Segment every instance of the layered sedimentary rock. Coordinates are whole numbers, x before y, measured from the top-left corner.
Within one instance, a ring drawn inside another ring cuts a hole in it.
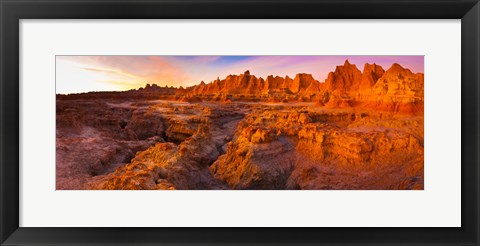
[[[88,100],[57,100],[56,125],[56,161],[57,189],[82,189],[87,179],[110,170],[113,166],[128,162],[133,157],[137,151],[143,150],[158,142],[162,142],[165,128],[161,122],[162,117],[159,113],[142,110],[134,110],[130,102],[122,105],[111,104],[104,101]]]
[[[206,124],[200,127],[194,135],[179,145],[172,143],[158,143],[144,151],[137,154],[129,163],[118,168],[112,173],[108,175],[95,177],[87,186],[88,188],[99,189],[226,189],[227,187],[224,183],[213,178],[208,168],[210,163],[217,159],[219,153]]]
[[[363,74],[353,65],[346,61],[344,66],[337,66],[336,70],[330,73],[325,83],[328,89],[329,97],[323,103],[329,108],[337,108],[362,107],[370,109],[393,113],[420,115],[423,114],[423,94],[424,78],[422,73],[413,74],[409,69],[402,68],[399,64],[393,64],[386,72],[381,66],[374,64],[365,64]]]
[[[150,179],[142,176],[142,172],[150,172],[155,168],[172,174],[168,176],[156,176],[155,182],[159,182],[169,189],[214,189],[226,187],[213,178],[207,167],[221,154],[225,153],[224,147],[233,134],[236,125],[244,116],[241,109],[235,110],[225,106],[218,108],[189,103],[166,101],[123,102],[104,100],[102,102],[77,100],[57,100],[57,189],[152,189]],[[169,158],[167,162],[159,157]],[[167,179],[172,185],[165,185]],[[148,159],[155,157],[155,160]]]
[[[280,105],[246,104],[222,104],[157,102],[145,104],[100,104],[105,110],[96,109],[107,117],[98,123],[86,116],[87,121],[73,120],[63,121],[69,113],[63,112],[57,116],[59,128],[57,132],[57,189],[64,189],[371,189],[423,189],[423,117],[401,117],[366,111],[322,109],[312,104],[284,106]],[[135,123],[142,114],[149,123],[141,124]],[[83,104],[78,103],[74,115],[82,111]],[[84,110],[94,108],[89,104]]]
[[[381,78],[385,72],[385,70],[380,66],[374,63],[375,64],[370,64],[366,63],[364,67],[361,80],[359,84],[358,89],[360,91],[371,88],[375,85],[379,78]]]
[[[251,75],[248,70],[244,73],[239,75],[228,75],[225,79],[221,80],[218,78],[210,83],[207,84],[202,81],[199,85],[185,89],[192,95],[227,94],[233,95],[237,94],[248,95],[255,95],[259,96],[267,94],[281,94],[285,95],[309,93],[315,93],[319,91],[319,82],[313,78],[311,74],[297,74],[293,80],[287,76],[285,78],[277,76],[269,76],[265,79]]]
[[[357,97],[357,101],[361,102],[365,106],[369,108],[376,109],[389,112],[398,113],[419,115],[423,114],[424,100],[424,75],[420,73],[414,74],[408,69],[402,67],[398,64],[393,64],[377,81],[374,86],[363,91],[361,91]]]
[[[232,141],[228,146],[227,153],[219,158],[210,168],[215,177],[228,183],[231,188],[238,189],[423,189],[423,137],[422,120],[377,119],[366,114],[358,115],[351,113],[325,113],[294,111],[292,112],[267,112],[257,115],[251,114],[239,127]],[[373,123],[378,120],[380,124]]]
[[[299,73],[293,79],[289,77],[269,76],[265,79],[256,77],[248,71],[240,75],[229,75],[224,80],[217,79],[207,84],[202,81],[199,85],[184,89],[180,93],[185,93],[187,98],[201,98],[206,100],[227,101],[254,101],[277,102],[289,102],[302,101],[315,102],[319,105],[324,105],[328,108],[340,108],[359,107],[363,106],[372,109],[395,113],[412,114],[423,114],[423,73],[415,74],[397,64],[393,64],[387,71],[377,64],[365,64],[362,71],[355,65],[346,60],[344,64],[336,67],[334,71],[330,72],[324,83],[320,83],[309,74]]]
[[[357,65],[350,64],[348,60],[346,60],[343,66],[337,66],[335,71],[329,73],[327,78],[325,81],[326,86],[330,93],[340,95],[349,94],[357,90],[360,84],[362,78],[362,74],[360,70],[355,66]]]

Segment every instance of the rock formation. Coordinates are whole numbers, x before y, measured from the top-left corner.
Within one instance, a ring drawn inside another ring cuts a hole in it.
[[[315,102],[319,105],[324,105],[328,108],[336,108],[363,107],[395,113],[410,114],[423,114],[423,74],[415,74],[397,64],[393,64],[387,71],[377,64],[365,64],[362,72],[353,64],[346,60],[344,64],[336,67],[334,71],[329,73],[324,83],[320,83],[309,74],[298,73],[293,80],[289,77],[269,76],[265,79],[256,77],[248,71],[240,75],[229,75],[224,80],[217,79],[207,84],[202,81],[199,85],[187,88],[181,92],[197,98],[209,100],[219,97],[221,101],[233,100],[242,101],[287,102],[301,101],[306,102]]]
[[[383,111],[397,113],[420,115],[423,115],[424,99],[424,78],[422,73],[414,74],[408,69],[403,68],[398,64],[393,64],[377,81],[374,86],[359,93],[357,100],[363,103],[366,107]]]
[[[361,80],[359,84],[358,89],[360,91],[372,88],[375,85],[379,78],[381,78],[385,72],[385,70],[380,66],[375,64],[370,64],[366,63],[362,74]]]
[[[424,122],[384,119],[380,130],[377,129],[378,125],[371,121],[370,115],[356,115],[352,113],[322,113],[293,111],[291,112],[265,112],[261,114],[252,114],[242,122],[228,147],[226,154],[220,157],[211,167],[212,172],[216,178],[227,182],[231,188],[238,189],[377,189],[421,188],[423,183],[423,129],[416,128]],[[413,129],[406,132],[403,129]]]
[[[343,66],[337,66],[334,72],[330,72],[325,82],[327,89],[333,94],[338,94],[340,95],[349,94],[354,91],[358,90],[360,83],[362,79],[362,74],[358,68],[354,65],[350,64],[348,60],[346,60]]]
[[[188,94],[204,97],[207,95],[253,95],[257,96],[266,95],[280,95],[285,96],[295,94],[314,94],[320,91],[320,83],[313,78],[311,74],[297,74],[293,80],[287,76],[285,78],[277,76],[269,76],[265,79],[250,75],[250,71],[246,71],[240,75],[229,75],[223,80],[218,79],[206,84],[202,81],[199,85],[187,88]]]

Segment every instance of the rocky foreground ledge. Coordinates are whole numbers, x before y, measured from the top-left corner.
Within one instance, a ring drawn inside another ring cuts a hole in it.
[[[193,103],[162,101],[122,102],[72,101],[57,100],[57,189],[423,189],[423,117],[374,112],[358,112],[353,109],[332,110],[309,103],[234,103],[230,104],[205,102]]]

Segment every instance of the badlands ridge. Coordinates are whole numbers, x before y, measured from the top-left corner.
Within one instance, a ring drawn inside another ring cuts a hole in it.
[[[317,81],[309,74],[297,74],[294,78],[273,76],[261,79],[248,72],[185,88],[161,87],[149,84],[144,88],[122,92],[94,92],[78,94],[57,95],[56,107],[56,189],[63,189],[310,189],[424,189],[424,121],[423,117],[424,99],[424,74],[414,73],[398,64],[394,64],[386,70],[375,64],[365,64],[362,71],[347,61],[330,73],[324,82]]]

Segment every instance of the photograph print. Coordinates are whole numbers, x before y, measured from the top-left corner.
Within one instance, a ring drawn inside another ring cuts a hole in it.
[[[56,190],[424,190],[424,56],[320,56],[100,56],[72,56],[56,56]]]

